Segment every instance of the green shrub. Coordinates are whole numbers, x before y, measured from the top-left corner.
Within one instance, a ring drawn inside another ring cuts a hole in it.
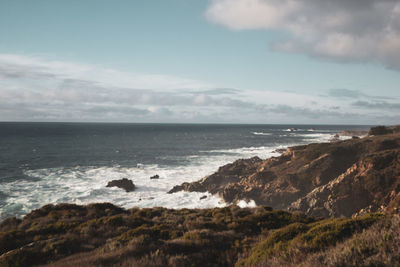
[[[300,223],[294,223],[284,227],[273,232],[263,241],[258,244],[252,251],[251,255],[246,259],[238,262],[236,266],[252,266],[269,257],[274,253],[281,251],[286,251],[288,247],[288,243],[299,234],[305,232],[310,228],[306,224]]]
[[[370,226],[377,221],[384,217],[380,214],[368,214],[363,216],[355,218],[344,218],[328,219],[307,224],[301,223],[294,223],[273,232],[263,241],[258,244],[252,251],[249,257],[238,262],[237,266],[251,266],[259,263],[265,261],[272,256],[280,255],[281,258],[294,253],[302,253],[306,254],[322,250],[337,243]]]
[[[0,266],[5,267],[14,267],[31,266],[43,262],[43,258],[37,253],[32,250],[28,249],[19,249],[5,255],[0,258]]]

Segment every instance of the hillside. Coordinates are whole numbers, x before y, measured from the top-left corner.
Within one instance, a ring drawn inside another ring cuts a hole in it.
[[[249,208],[240,208],[236,206],[221,208],[192,210],[188,209],[174,210],[161,208],[143,209],[136,208],[125,210],[106,203],[83,206],[68,204],[48,205],[32,212],[21,220],[13,218],[7,219],[0,224],[0,266],[34,266],[42,264],[46,266],[207,266],[254,266],[277,262],[286,265],[313,262],[323,263],[325,259],[332,261],[346,260],[350,256],[355,263],[367,261],[375,263],[391,262],[395,263],[399,261],[400,228],[398,216],[385,216],[381,214],[369,214],[355,218],[318,219],[299,214],[273,210],[267,207]],[[336,252],[335,245],[348,249],[351,253]],[[319,255],[330,255],[331,251],[342,256],[320,257]]]
[[[256,157],[248,159],[241,159],[219,168],[217,172],[197,182],[183,184],[172,189],[170,193],[182,190],[191,191],[210,192],[219,196],[228,203],[235,203],[241,200],[254,200],[257,205],[265,205],[280,209],[303,212],[308,215],[315,216],[331,217],[350,216],[367,212],[395,212],[400,205],[400,136],[399,127],[388,128],[382,127],[376,127],[371,130],[369,136],[362,138],[354,138],[349,140],[290,147],[280,156],[262,160]]]

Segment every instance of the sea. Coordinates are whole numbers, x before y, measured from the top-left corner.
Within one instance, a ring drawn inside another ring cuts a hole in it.
[[[329,142],[334,135],[344,130],[365,130],[370,126],[332,125],[245,125],[215,124],[156,124],[80,123],[46,123],[0,122],[0,221],[11,216],[20,217],[48,203],[68,203],[85,204],[97,202],[109,202],[125,208],[138,207],[195,208],[220,207],[226,205],[221,199],[208,193],[189,192],[167,193],[173,186],[183,183],[195,181],[213,173],[221,166],[241,158],[259,157],[264,159],[281,154],[275,150],[297,145],[319,142]],[[137,188],[134,192],[127,192],[117,187],[105,187],[109,181],[123,178],[131,179]],[[253,206],[254,202],[247,203],[243,201],[240,206]],[[160,179],[149,179],[157,174]]]

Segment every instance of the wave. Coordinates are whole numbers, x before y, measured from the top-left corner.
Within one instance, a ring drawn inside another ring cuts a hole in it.
[[[220,149],[216,150],[202,151],[203,153],[212,154],[216,154],[216,158],[219,153],[223,158],[229,159],[227,163],[231,162],[239,158],[248,158],[252,157],[257,156],[263,159],[269,158],[271,157],[280,155],[280,153],[275,151],[278,149],[284,149],[290,146],[297,145],[299,143],[290,143],[283,145],[270,146],[250,147],[246,147],[227,149]]]
[[[266,136],[273,135],[271,133],[257,132],[252,132],[252,134],[257,135]]]
[[[26,170],[23,174],[35,179],[27,179],[1,183],[2,191],[8,193],[0,207],[0,219],[10,216],[21,216],[48,203],[64,203],[87,204],[95,202],[109,202],[125,208],[138,207],[153,207],[160,206],[168,208],[202,208],[221,207],[226,205],[221,199],[208,193],[190,192],[180,192],[172,194],[166,194],[173,186],[186,182],[196,181],[217,171],[219,167],[232,162],[240,158],[248,158],[256,156],[264,159],[280,155],[275,149],[281,149],[300,144],[296,142],[283,145],[276,145],[252,147],[246,147],[201,151],[197,154],[182,157],[182,165],[176,166],[162,166],[154,164],[140,164],[130,167],[123,167],[118,165],[101,167],[91,166],[82,166]],[[138,189],[128,193],[118,188],[106,188],[108,181],[123,178],[127,178],[132,180]],[[312,133],[303,135],[304,142],[325,140],[333,135],[327,134]],[[254,206],[253,202],[239,204],[245,206]],[[150,177],[157,174],[160,179],[150,179]],[[205,195],[205,199],[199,200]]]
[[[278,148],[285,148],[289,145],[252,147],[203,151],[198,154],[182,157],[183,166],[164,166],[144,164],[140,164],[130,167],[122,167],[118,165],[105,167],[82,166],[28,170],[23,173],[35,180],[18,180],[2,184],[2,191],[9,193],[5,201],[4,206],[0,208],[0,219],[10,216],[21,216],[48,203],[64,203],[87,204],[95,202],[109,202],[125,208],[138,207],[153,207],[160,206],[168,208],[200,208],[221,207],[226,205],[221,199],[208,193],[190,192],[180,192],[172,194],[166,194],[173,186],[186,182],[196,181],[217,171],[219,167],[232,162],[240,158],[247,158],[255,156],[262,158],[268,158],[272,156],[277,156],[281,153],[274,152]],[[137,188],[134,192],[126,192],[118,188],[106,188],[108,181],[123,178],[127,178],[133,181]],[[157,174],[160,179],[150,179],[150,177]],[[247,204],[241,202],[241,205],[255,205],[251,202]],[[205,195],[206,199],[199,199]]]
[[[325,130],[321,129],[309,128],[289,128],[287,129],[281,129],[281,131],[288,132],[319,132],[323,133],[323,132],[327,133],[331,133],[334,131],[326,129]]]
[[[174,194],[166,194],[176,184],[195,181],[211,173],[215,170],[202,164],[204,166],[180,166],[173,168],[165,168],[154,165],[142,165],[138,167],[126,168],[118,166],[108,167],[83,167],[42,169],[25,171],[25,175],[37,178],[36,182],[21,180],[2,184],[2,189],[10,194],[1,210],[0,219],[8,216],[23,215],[48,203],[64,203],[87,204],[95,202],[109,202],[125,208],[138,207],[150,207],[161,206],[169,208],[202,208],[224,206],[221,199],[206,193],[197,193],[181,192]],[[126,192],[118,188],[106,188],[109,180],[127,178],[132,180],[137,188],[134,192]],[[156,174],[160,175],[160,179],[149,179]],[[206,194],[207,199],[199,199]]]

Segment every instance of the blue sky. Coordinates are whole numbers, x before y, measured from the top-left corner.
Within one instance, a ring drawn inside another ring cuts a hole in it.
[[[187,0],[110,1],[102,0],[68,1],[41,0],[31,1],[0,1],[0,121],[78,121],[151,122],[274,123],[393,124],[400,121],[400,1],[348,0],[319,1],[315,0],[215,0],[209,1]]]

